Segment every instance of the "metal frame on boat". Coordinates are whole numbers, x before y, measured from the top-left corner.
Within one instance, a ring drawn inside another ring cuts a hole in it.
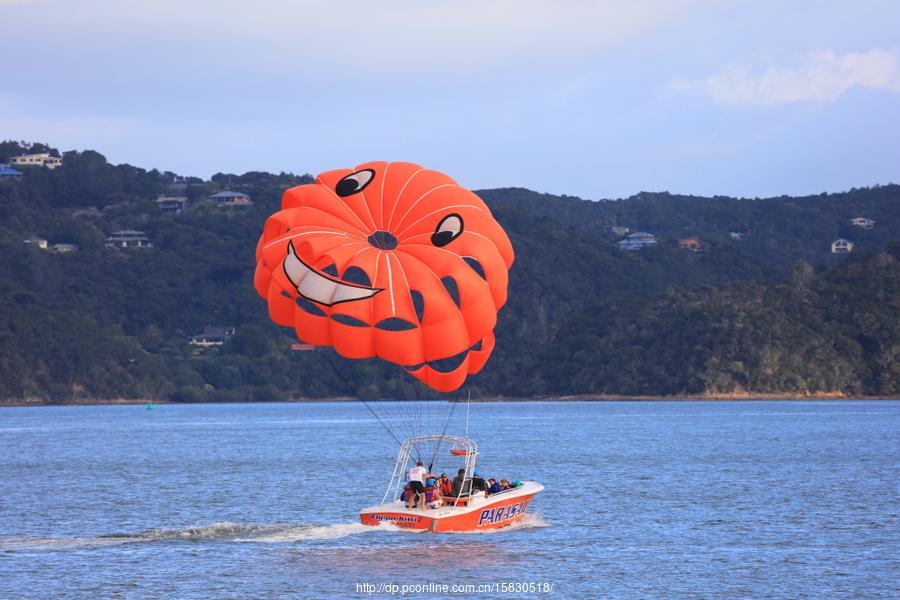
[[[382,500],[382,504],[388,503],[390,498],[398,498],[401,490],[405,484],[407,471],[412,462],[413,449],[423,444],[430,443],[444,443],[465,450],[465,479],[469,480],[473,474],[477,455],[477,445],[474,440],[447,435],[423,435],[407,438],[401,445],[395,465],[392,477]]]

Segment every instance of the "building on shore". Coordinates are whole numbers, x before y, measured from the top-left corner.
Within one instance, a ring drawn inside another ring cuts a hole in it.
[[[251,205],[252,203],[249,195],[242,193],[225,190],[209,196],[208,199],[218,206],[221,207],[246,206]]]
[[[105,241],[106,248],[151,248],[152,244],[144,232],[136,230],[121,230],[112,233]]]
[[[206,347],[223,345],[227,339],[233,336],[236,332],[236,328],[232,326],[214,326],[210,325],[205,327],[201,333],[196,335],[190,336],[189,340],[189,344]]]
[[[876,222],[875,220],[865,217],[856,217],[849,220],[850,223],[855,226],[861,228],[865,230],[869,230],[873,229]]]
[[[158,197],[155,201],[156,205],[162,212],[172,214],[179,214],[184,211],[188,203],[188,198],[184,196],[169,195],[165,194]]]
[[[53,170],[63,165],[63,158],[52,156],[48,153],[36,153],[34,154],[25,154],[9,158],[10,165],[24,167],[43,167]]]
[[[854,246],[854,242],[841,238],[839,238],[831,243],[831,254],[848,254],[852,252]]]
[[[0,178],[16,179],[22,176],[21,172],[11,168],[9,164],[5,163],[0,163]]]
[[[39,248],[44,249],[48,249],[48,240],[35,236],[30,236],[24,239],[25,244],[37,246]]]
[[[624,239],[617,242],[617,246],[622,250],[636,252],[650,247],[654,247],[657,245],[657,241],[654,235],[643,231],[639,231],[629,235]]]
[[[686,239],[680,239],[678,243],[680,248],[688,250],[697,253],[704,253],[708,252],[710,248],[710,244],[694,238],[688,238]]]
[[[66,243],[56,243],[49,248],[56,253],[64,253],[75,252],[80,248],[76,244]]]

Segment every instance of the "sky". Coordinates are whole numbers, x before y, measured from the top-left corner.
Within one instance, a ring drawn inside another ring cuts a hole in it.
[[[822,0],[482,0],[306,1],[159,0],[0,0],[0,138],[44,142],[61,149],[95,149],[110,160],[207,178],[216,172],[283,171],[316,173],[373,160],[406,160],[445,172],[472,189],[514,186],[593,199],[626,197],[642,191],[747,197],[828,192],[900,181],[900,1]]]

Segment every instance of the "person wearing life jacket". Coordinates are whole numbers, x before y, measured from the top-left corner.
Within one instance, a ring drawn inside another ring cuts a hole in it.
[[[493,478],[488,479],[489,486],[486,491],[486,495],[490,495],[498,493],[502,491],[502,488],[499,482],[498,482]]]
[[[424,501],[427,508],[435,509],[442,505],[442,499],[440,493],[436,488],[436,483],[434,479],[428,479],[425,484]]]
[[[438,481],[438,489],[442,497],[445,496],[452,496],[453,486],[452,482],[449,478],[446,473],[442,473]]]
[[[404,488],[402,495],[401,493],[401,498],[405,503],[407,510],[415,507],[418,499],[418,495],[412,488],[408,483]]]

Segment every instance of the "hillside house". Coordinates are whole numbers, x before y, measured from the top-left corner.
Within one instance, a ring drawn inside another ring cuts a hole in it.
[[[639,251],[645,248],[657,246],[657,241],[654,235],[647,232],[639,231],[629,235],[624,239],[616,243],[619,249],[627,251]]]
[[[315,351],[316,347],[315,345],[304,343],[294,343],[289,347],[293,351]]]
[[[230,191],[226,191],[219,192],[208,197],[208,199],[220,207],[246,206],[252,204],[249,195],[242,193]]]
[[[189,340],[189,344],[207,347],[214,346],[220,346],[224,344],[227,339],[233,336],[236,332],[236,328],[232,326],[210,326],[205,327],[201,333],[196,335],[190,336]]]
[[[0,163],[0,178],[7,178],[14,179],[22,176],[21,172],[11,168],[8,164],[4,163]]]
[[[27,166],[44,167],[50,169],[54,169],[62,166],[63,162],[62,158],[52,156],[48,153],[38,153],[34,154],[25,154],[9,158],[11,166]]]
[[[741,241],[750,235],[749,233],[743,232],[735,232],[733,231],[728,234],[731,239],[737,241]]]
[[[34,236],[30,236],[24,239],[24,243],[29,245],[33,245],[46,250],[48,247],[48,240]]]
[[[852,252],[854,246],[854,242],[841,238],[839,238],[831,243],[831,254],[848,254]]]
[[[695,238],[688,238],[678,240],[679,247],[697,253],[704,253],[708,252],[710,247],[709,243],[704,242]]]
[[[136,230],[123,230],[112,233],[105,241],[106,247],[113,248],[151,248],[152,244],[144,232]]]
[[[856,217],[849,220],[850,223],[855,226],[867,230],[873,229],[876,222],[875,220],[865,217]]]
[[[189,199],[185,196],[180,196],[160,195],[155,201],[158,208],[164,213],[179,214],[186,208]]]
[[[625,236],[631,231],[630,228],[621,226],[611,226],[607,228],[609,232],[617,236]]]
[[[51,246],[51,250],[58,253],[64,253],[75,252],[80,248],[77,245],[69,243],[56,243]]]

